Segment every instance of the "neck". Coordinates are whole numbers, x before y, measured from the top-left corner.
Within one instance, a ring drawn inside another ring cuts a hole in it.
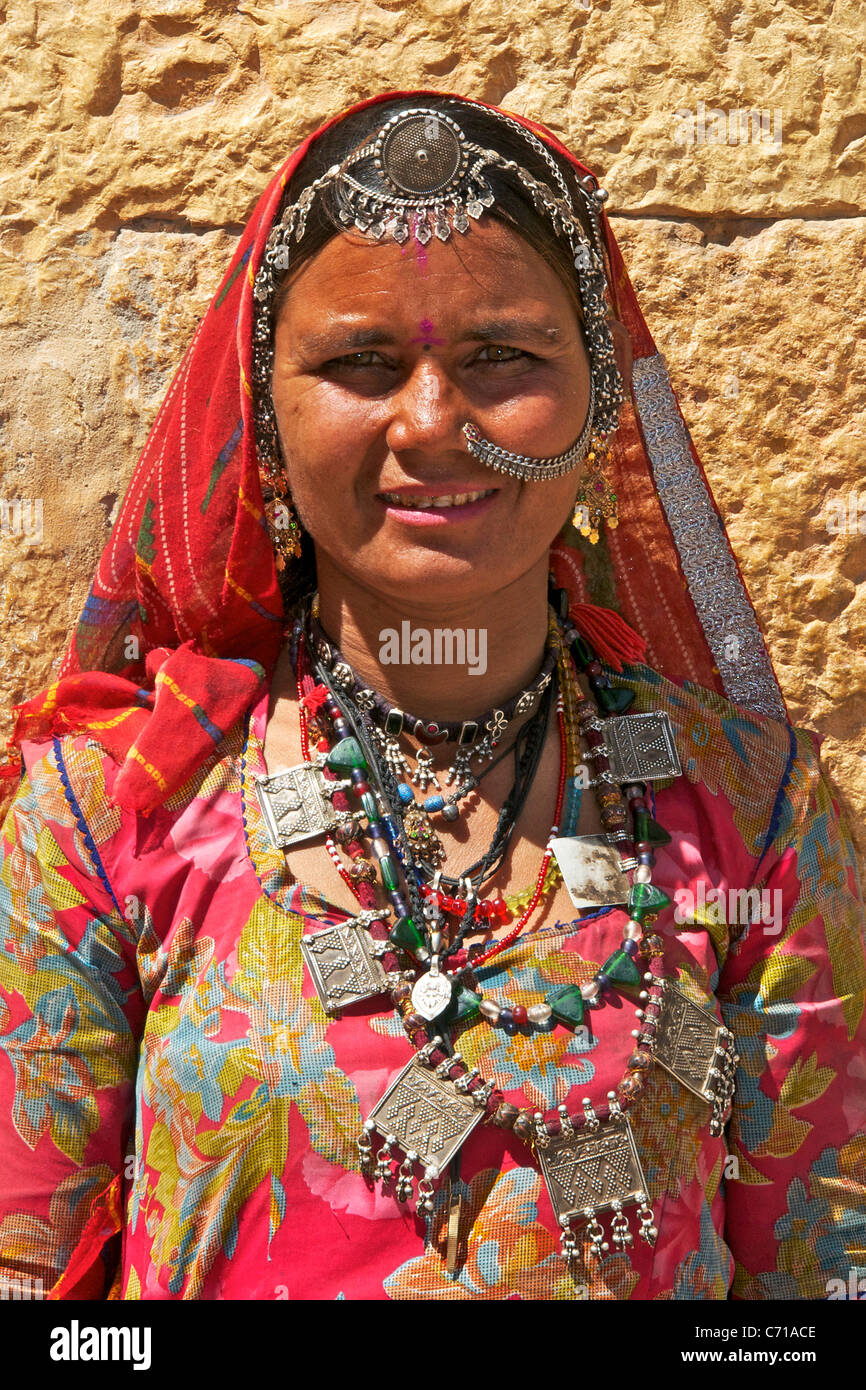
[[[319,622],[362,680],[392,704],[419,717],[434,720],[465,720],[506,702],[534,679],[543,663],[547,631],[547,562],[504,589],[451,602],[414,600],[373,592],[332,571],[326,562],[319,566]]]

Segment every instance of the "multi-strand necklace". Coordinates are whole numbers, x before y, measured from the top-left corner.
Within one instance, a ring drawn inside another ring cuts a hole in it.
[[[301,622],[293,630],[304,764],[259,781],[257,791],[273,837],[282,847],[324,832],[334,865],[359,902],[361,911],[349,920],[302,937],[301,945],[313,982],[328,1014],[387,990],[416,1053],[373,1109],[357,1142],[361,1165],[371,1178],[392,1184],[398,1201],[410,1198],[418,1168],[418,1210],[432,1214],[434,1184],[481,1120],[509,1129],[536,1150],[569,1260],[578,1253],[572,1222],[585,1219],[590,1251],[600,1258],[611,1246],[624,1251],[634,1242],[623,1208],[636,1204],[642,1240],[653,1244],[658,1232],[627,1111],[639,1101],[655,1061],[712,1106],[711,1133],[719,1134],[728,1114],[736,1061],[730,1033],[705,1009],[693,1003],[663,974],[663,941],[653,923],[671,900],[651,882],[656,848],[671,839],[652,815],[646,782],[681,772],[666,714],[625,716],[633,692],[613,686],[588,644],[569,626],[561,592],[553,597],[563,616],[551,624],[552,665],[532,697],[534,705],[554,679],[559,730],[560,772],[553,823],[534,888],[513,926],[499,939],[465,949],[468,933],[504,924],[502,899],[479,900],[477,893],[497,859],[497,836],[475,872],[447,882],[406,827],[408,801],[395,759],[385,757],[373,731],[375,710],[384,725],[393,712],[382,698],[355,702],[349,690],[368,690],[320,630],[306,635]],[[450,1033],[477,1015],[507,1030],[581,1026],[586,1010],[599,1009],[613,989],[639,992],[634,1046],[620,1081],[597,1107],[585,1096],[576,1114],[562,1104],[546,1114],[513,1105],[451,1046]],[[629,912],[621,943],[589,983],[559,986],[535,1006],[505,1009],[475,986],[474,973],[518,939],[541,901],[555,856],[573,902],[584,892],[571,853],[583,840],[606,852],[610,873],[600,906],[620,904]],[[583,740],[604,835],[559,836],[568,769],[574,773]],[[492,714],[467,723],[486,729],[491,751],[505,731]],[[574,667],[586,674],[594,700],[580,694]],[[514,830],[516,797],[498,832]],[[612,1211],[610,1241],[598,1219]],[[377,903],[376,880],[380,881],[389,905]],[[427,817],[444,810],[444,804],[424,806]],[[346,668],[339,682],[332,680],[334,663]],[[449,725],[425,721],[428,734]],[[520,782],[520,758],[515,754],[515,788]]]

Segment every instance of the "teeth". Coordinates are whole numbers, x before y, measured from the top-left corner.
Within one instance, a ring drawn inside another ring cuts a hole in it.
[[[460,506],[492,495],[495,489],[421,499],[413,498],[403,498],[399,494],[389,493],[382,494],[385,500],[405,508],[423,510]]]

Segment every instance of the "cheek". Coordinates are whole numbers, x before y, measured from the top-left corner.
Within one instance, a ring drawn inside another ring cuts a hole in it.
[[[582,472],[582,467],[561,478],[544,482],[524,484],[522,528],[538,542],[551,544],[572,515]]]
[[[333,479],[335,472],[344,477],[357,472],[381,431],[380,423],[370,402],[334,389],[326,383],[307,384],[299,382],[277,390],[274,400],[280,438],[290,483],[296,471],[312,484],[316,478]],[[302,477],[298,477],[298,484],[303,485]]]

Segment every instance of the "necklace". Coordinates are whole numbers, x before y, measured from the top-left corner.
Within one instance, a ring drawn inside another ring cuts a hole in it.
[[[487,738],[495,742],[501,739],[511,721],[531,711],[549,684],[555,662],[555,652],[548,650],[542,667],[534,681],[501,708],[493,708],[470,720],[455,721],[423,719],[397,708],[360,679],[335,643],[321,628],[318,617],[318,595],[312,603],[308,621],[312,649],[329,671],[334,683],[361,709],[368,713],[385,735],[395,738],[404,732],[411,734],[424,744],[432,746],[449,741],[455,742],[460,750],[464,750]],[[441,653],[446,663],[454,656],[452,641],[446,653]]]
[[[355,862],[365,853],[344,791],[349,784],[365,809],[370,847],[392,908],[375,907],[374,872],[342,871],[363,909],[354,919],[302,938],[301,946],[326,1011],[388,989],[416,1053],[369,1115],[357,1144],[362,1167],[373,1179],[393,1183],[398,1201],[411,1196],[416,1165],[424,1171],[418,1183],[419,1211],[432,1212],[433,1183],[482,1119],[510,1130],[536,1150],[562,1236],[563,1256],[572,1261],[578,1252],[572,1222],[585,1220],[591,1251],[600,1258],[611,1246],[625,1251],[634,1241],[622,1208],[637,1205],[640,1236],[651,1245],[658,1234],[627,1110],[641,1098],[646,1075],[655,1061],[711,1106],[710,1132],[719,1135],[729,1112],[736,1058],[731,1034],[706,1010],[694,1004],[663,976],[663,941],[651,928],[662,903],[651,883],[654,845],[667,835],[650,816],[645,782],[671,775],[671,757],[658,754],[658,731],[667,717],[660,713],[628,719],[655,721],[642,748],[639,728],[624,742],[610,726],[622,723],[622,715],[602,722],[592,701],[579,700],[567,682],[595,757],[600,814],[607,838],[634,852],[634,880],[628,894],[629,922],[622,946],[597,974],[591,998],[632,985],[638,955],[645,965],[634,1048],[617,1088],[597,1107],[586,1096],[577,1115],[561,1105],[547,1115],[514,1106],[473,1068],[469,1070],[447,1040],[448,1030],[474,1013],[485,1001],[459,978],[465,972],[458,964],[442,1005],[422,1016],[416,1006],[417,987],[427,979],[434,993],[444,994],[439,985],[440,907],[427,901],[418,915],[427,925],[426,939],[411,920],[408,897],[417,915],[421,897],[408,872],[400,891],[396,827],[385,822],[367,777],[369,766],[333,695],[318,696],[298,639],[299,694],[318,702],[332,722],[335,744],[322,735],[318,756],[345,848]],[[565,628],[576,665],[587,670],[591,689],[607,680],[587,644]],[[395,936],[411,922],[414,963],[430,966],[420,978],[400,964],[407,947]],[[606,795],[618,781],[626,784],[627,805]],[[597,1217],[613,1212],[609,1242]],[[489,947],[491,959],[515,933]],[[611,705],[630,692],[615,691],[607,697]],[[530,901],[537,907],[543,871]],[[374,1159],[372,1135],[383,1137]],[[390,931],[386,919],[394,910],[398,920]],[[631,837],[624,827],[631,809]]]

